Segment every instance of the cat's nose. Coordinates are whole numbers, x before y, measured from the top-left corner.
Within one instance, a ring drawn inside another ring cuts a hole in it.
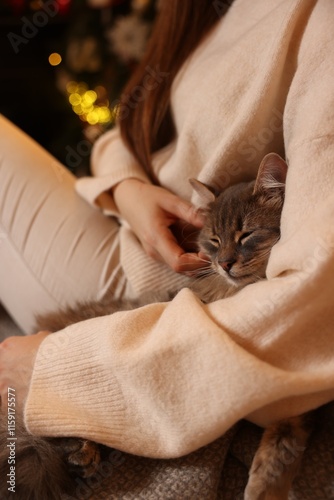
[[[228,273],[230,272],[233,266],[236,261],[233,259],[229,259],[231,260],[226,260],[219,262],[221,267],[222,267],[225,272]]]

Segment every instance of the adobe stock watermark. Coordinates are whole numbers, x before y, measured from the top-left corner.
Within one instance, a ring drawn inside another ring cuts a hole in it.
[[[258,157],[258,153],[265,150],[266,146],[272,143],[276,134],[282,133],[283,129],[283,116],[282,112],[275,108],[272,111],[272,115],[268,122],[268,126],[262,127],[256,134],[248,136],[247,140],[242,141],[238,146],[238,152],[244,156],[246,161],[252,162]]]
[[[10,492],[15,494],[16,490],[16,446],[17,442],[16,431],[16,392],[15,388],[9,387],[7,389],[7,442],[6,446],[8,450],[8,457],[7,462],[8,466],[7,481],[8,486],[7,489]]]
[[[18,54],[21,48],[27,44],[32,39],[38,34],[40,29],[45,27],[49,22],[50,18],[54,18],[59,12],[59,7],[58,3],[54,0],[48,0],[42,4],[41,9],[35,12],[30,19],[24,15],[21,19],[22,23],[21,32],[19,33],[10,32],[6,35],[12,47],[15,54]]]
[[[92,144],[90,141],[83,139],[77,143],[75,148],[71,146],[67,145],[65,149],[67,153],[66,155],[65,162],[68,167],[74,169],[78,167],[82,162],[84,158],[88,158],[90,156],[92,148]]]
[[[329,234],[326,238],[318,238],[317,242],[314,249],[313,254],[308,256],[303,262],[303,266],[302,270],[284,278],[286,280],[287,286],[275,290],[270,294],[265,302],[256,302],[256,315],[259,319],[268,317],[275,312],[277,304],[285,302],[287,287],[290,293],[295,293],[303,287],[307,281],[311,279],[313,275],[323,261],[324,262],[333,255],[334,249],[334,235]]]
[[[281,441],[278,445],[279,450],[279,456],[280,456],[276,470],[271,472],[274,476],[278,477],[285,471],[287,467],[300,460],[303,454],[306,449],[306,446],[298,443],[295,438],[290,442],[289,440],[285,440]]]
[[[100,489],[104,481],[112,476],[117,468],[121,466],[125,461],[125,457],[123,453],[114,449],[110,449],[110,452],[106,460],[101,461],[95,473],[90,477],[84,480],[78,477],[75,480],[76,485],[75,492],[71,495],[66,494],[62,495],[61,500],[87,500],[91,498],[95,491]],[[102,498],[100,491],[99,493],[99,498]],[[109,496],[104,497],[108,498]]]
[[[158,65],[154,68],[147,66],[145,67],[146,74],[143,79],[143,83],[134,87],[129,94],[122,94],[120,98],[113,101],[110,105],[114,108],[118,107],[117,116],[117,120],[120,121],[126,118],[130,114],[130,109],[134,109],[140,102],[144,101],[148,93],[156,89],[159,85],[163,83],[170,73],[161,70]]]
[[[267,125],[258,130],[255,134],[250,135],[238,144],[236,149],[239,155],[243,157],[242,161],[234,159],[224,163],[224,170],[220,169],[221,161],[217,167],[219,170],[219,175],[215,179],[215,185],[220,191],[231,185],[234,179],[241,176],[245,171],[244,166],[246,162],[251,163],[258,159],[261,153],[265,154],[268,150],[268,146],[273,143],[274,139],[277,134],[282,134],[283,128],[283,114],[278,109],[274,108],[270,117]]]

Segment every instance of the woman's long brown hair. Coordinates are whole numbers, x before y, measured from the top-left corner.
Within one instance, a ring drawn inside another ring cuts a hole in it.
[[[124,89],[120,106],[119,121],[122,137],[135,157],[154,181],[154,177],[151,166],[151,157],[152,153],[167,144],[172,140],[175,133],[170,108],[170,91],[173,80],[181,65],[198,44],[204,36],[219,19],[219,13],[215,7],[215,1],[209,0],[162,0],[161,5],[147,49],[145,56]],[[219,4],[232,4],[231,0]]]

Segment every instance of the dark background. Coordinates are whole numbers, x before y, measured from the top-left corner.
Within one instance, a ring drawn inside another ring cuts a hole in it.
[[[106,36],[106,32],[118,18],[132,13],[133,2],[129,0],[106,0],[104,8],[92,8],[93,0],[49,0],[59,10],[56,15],[48,16],[45,24],[45,1],[40,0],[0,0],[0,112],[21,128],[65,164],[69,146],[75,150],[80,141],[95,136],[114,125],[113,122],[94,127],[93,134],[89,125],[85,123],[73,112],[62,82],[65,74],[68,79],[86,82],[90,89],[99,84],[105,87],[111,102],[120,95],[123,86],[137,62],[131,60],[123,61],[111,51]],[[100,60],[100,68],[94,71],[82,69],[78,74],[67,61],[69,47],[75,39],[81,45],[87,37],[93,38],[97,46],[94,55],[84,53],[88,68],[90,56]],[[88,173],[89,155],[85,155],[78,164],[66,166],[79,175]],[[148,0],[145,12],[140,14],[148,22],[152,22],[154,15],[152,1]],[[49,64],[48,57],[52,52],[58,52],[63,58],[61,65],[54,67]],[[36,27],[36,23],[44,26]]]
[[[15,53],[8,35],[11,33],[21,35],[24,24],[21,19],[21,15],[17,16],[9,9],[2,7],[0,11],[0,35],[1,39],[0,50],[1,71],[0,76],[0,112],[11,120],[48,149],[54,152],[58,157],[62,157],[61,150],[61,137],[65,132],[63,127],[73,130],[77,129],[77,119],[73,114],[64,97],[56,87],[55,81],[55,69],[48,62],[48,57],[50,53],[58,51],[70,22],[70,18],[59,17],[51,21],[26,43],[19,43],[16,47],[19,53]],[[32,19],[32,15],[28,14],[27,19]],[[77,134],[81,133],[77,130]]]

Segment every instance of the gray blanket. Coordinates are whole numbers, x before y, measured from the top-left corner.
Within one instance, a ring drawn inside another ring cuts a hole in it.
[[[133,456],[116,451],[107,450],[97,474],[90,480],[85,483],[78,478],[75,496],[67,498],[99,500],[186,500],[242,500],[248,474],[248,470],[261,437],[262,429],[243,420],[221,438],[207,446],[185,457],[171,460],[156,460]],[[327,500],[334,499],[334,403],[320,409],[317,425],[305,453],[300,471],[294,482],[289,500]]]

